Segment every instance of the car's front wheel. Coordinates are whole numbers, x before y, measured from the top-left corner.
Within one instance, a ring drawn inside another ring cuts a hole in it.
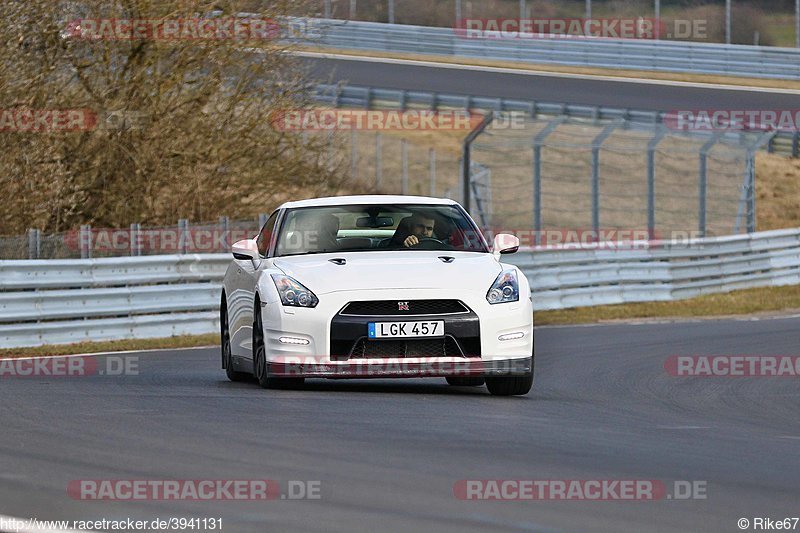
[[[236,382],[241,381],[247,378],[248,374],[234,370],[233,365],[231,344],[230,341],[230,333],[227,315],[227,307],[223,297],[223,301],[220,310],[221,342],[221,348],[222,364],[227,376],[230,381]]]
[[[530,373],[519,376],[487,376],[485,379],[487,388],[492,395],[502,396],[521,395],[527,394],[532,388],[534,373],[534,357],[531,355],[531,369]]]
[[[304,382],[304,378],[289,378],[272,376],[269,370],[269,366],[266,360],[266,352],[263,331],[263,325],[260,308],[260,304],[257,300],[254,316],[253,333],[253,360],[254,374],[260,386],[264,388],[273,389],[287,389],[300,387]]]

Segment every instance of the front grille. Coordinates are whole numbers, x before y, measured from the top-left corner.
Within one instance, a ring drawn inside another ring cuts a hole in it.
[[[469,309],[459,300],[411,300],[406,302],[398,300],[384,300],[382,301],[359,301],[351,302],[344,307],[340,313],[341,315],[360,316],[404,316],[450,314],[469,313]],[[400,310],[400,303],[408,303],[408,311]]]
[[[364,337],[358,339],[353,345],[349,355],[350,359],[367,358],[392,358],[415,357],[462,357],[464,354],[453,336],[448,335],[443,338],[429,339],[422,339],[370,340]]]

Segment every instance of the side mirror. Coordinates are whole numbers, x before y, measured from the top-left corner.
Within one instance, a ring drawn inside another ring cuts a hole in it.
[[[249,239],[245,239],[237,242],[232,245],[232,253],[234,258],[238,260],[252,260],[254,261],[259,259],[259,251],[255,240]]]
[[[519,238],[510,234],[501,234],[503,233],[495,235],[493,243],[493,253],[497,259],[501,255],[514,253],[518,251],[520,244]]]

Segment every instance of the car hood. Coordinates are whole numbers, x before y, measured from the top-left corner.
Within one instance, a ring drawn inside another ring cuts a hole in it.
[[[502,269],[491,253],[432,251],[388,251],[384,252],[359,252],[328,254],[321,254],[276,258],[273,264],[287,275],[297,280],[318,295],[337,291],[383,289],[450,289],[487,291]],[[338,265],[331,262],[333,258],[345,259],[346,264]],[[446,263],[438,257],[451,257],[454,261]]]

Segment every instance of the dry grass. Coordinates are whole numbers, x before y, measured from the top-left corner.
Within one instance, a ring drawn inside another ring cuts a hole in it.
[[[182,336],[153,339],[131,339],[101,342],[86,342],[70,344],[39,346],[27,348],[5,349],[0,350],[0,358],[11,358],[99,353],[140,350],[172,349],[215,345],[219,343],[219,337],[216,333],[206,335]]]
[[[789,159],[773,154],[762,153],[757,155],[756,165],[757,187],[757,226],[759,230],[767,230],[800,227],[800,159]]]
[[[535,313],[535,325],[549,325],[595,323],[619,320],[642,319],[657,319],[730,316],[768,314],[793,310],[800,310],[800,285],[750,289],[718,294],[671,302],[651,302],[575,308],[563,310],[543,311]]]

